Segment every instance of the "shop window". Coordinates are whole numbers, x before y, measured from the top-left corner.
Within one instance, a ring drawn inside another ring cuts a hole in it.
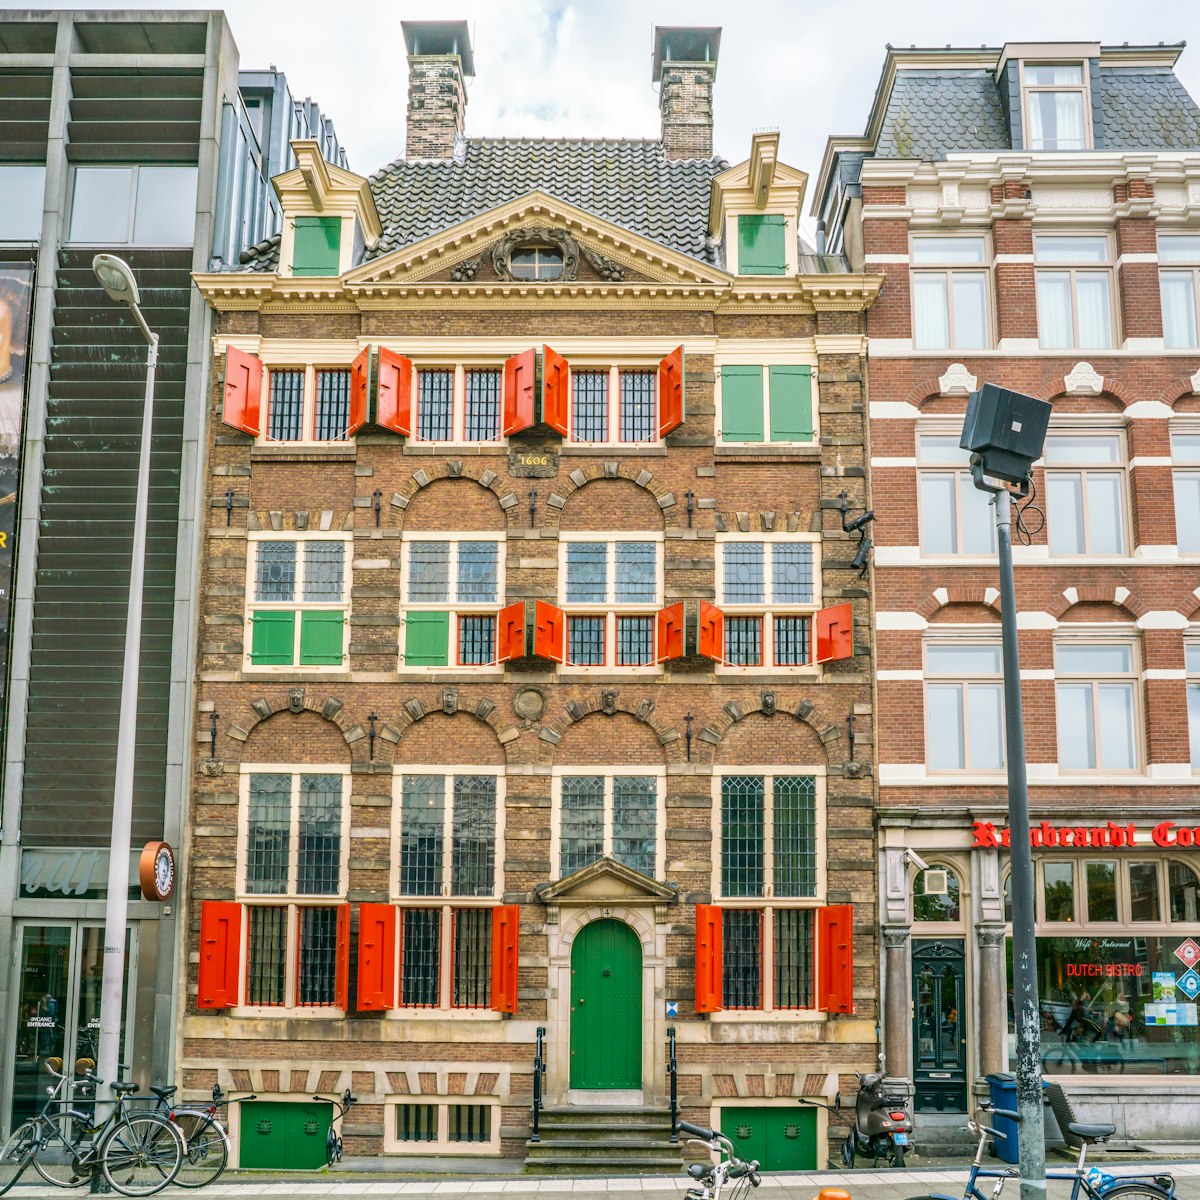
[[[1131,861],[1128,865],[1130,892],[1130,906],[1132,920],[1136,922],[1151,922],[1156,923],[1161,920],[1160,897],[1159,864],[1153,861]]]
[[[248,666],[255,668],[306,667],[342,668],[345,660],[349,586],[346,576],[346,540],[327,538],[279,538],[251,535],[248,547],[253,586],[249,609]]]
[[[1048,922],[1075,922],[1074,864],[1070,862],[1045,862],[1042,868],[1043,919]]]
[[[1200,921],[1200,881],[1192,868],[1180,862],[1173,860],[1168,863],[1168,884],[1169,916],[1172,923],[1195,923]]]
[[[1171,439],[1176,538],[1180,555],[1200,555],[1200,429],[1181,429],[1172,430]]]
[[[990,344],[988,316],[989,275],[987,269],[987,246],[985,237],[972,235],[959,237],[917,236],[912,241],[913,347],[920,350],[961,349],[984,349]]]
[[[1158,238],[1158,257],[1160,265],[1160,290],[1164,343],[1166,349],[1193,349],[1200,345],[1200,326],[1198,320],[1200,289],[1200,235],[1163,235]]]
[[[1115,434],[1098,436],[1053,434],[1047,438],[1044,450],[1049,552],[1053,555],[1122,555],[1126,553],[1125,465],[1122,436]]]
[[[0,193],[4,198],[4,205],[0,212],[0,241],[27,242],[40,241],[41,235],[45,186],[45,167],[41,165],[0,163]]]
[[[132,165],[128,166],[79,166],[74,168],[72,203],[69,238],[71,242],[88,245],[189,246],[193,243],[197,190],[197,168],[193,166]]]
[[[726,364],[720,367],[719,437],[723,443],[757,443],[812,444],[815,439],[812,366],[801,364],[745,365]]]
[[[1112,299],[1112,270],[1110,241],[1106,235],[1057,235],[1040,234],[1035,236],[1036,288],[1039,338],[1041,349],[1107,349],[1113,346],[1115,332]]]
[[[935,771],[999,771],[1004,765],[1003,687],[1001,677],[1001,649],[998,644],[982,643],[947,644],[931,642],[925,648],[926,672],[926,762],[929,769]]]
[[[913,881],[913,921],[944,922],[955,922],[961,919],[960,884],[957,873],[951,869],[938,867],[917,871]],[[931,890],[931,884],[935,886],[935,890]]]
[[[1197,880],[1193,869],[1174,859],[1166,862],[1142,858],[1085,859],[1069,860],[1043,860],[1036,864],[1042,899],[1039,923],[1077,925],[1081,927],[1121,924],[1150,925],[1197,920]]]
[[[1086,920],[1091,924],[1114,922],[1118,919],[1117,893],[1116,889],[1117,863],[1112,861],[1088,861],[1085,865],[1086,891]]]
[[[340,272],[341,239],[343,222],[341,217],[323,217],[310,216],[294,218],[294,234],[292,272],[293,276],[337,276]]]
[[[742,275],[782,275],[786,273],[787,265],[786,240],[787,222],[784,214],[745,214],[737,216],[738,245],[738,273]]]
[[[654,879],[661,873],[658,831],[660,824],[661,775],[632,768],[626,771],[600,774],[560,774],[555,781],[555,809],[551,839],[560,878],[567,876],[606,856]]]
[[[1129,642],[1090,642],[1061,641],[1055,647],[1056,705],[1060,770],[1136,771],[1141,754],[1133,644]]]
[[[975,487],[968,463],[968,453],[960,448],[958,435],[923,434],[918,437],[920,546],[922,554],[995,555],[995,515],[987,494]]]
[[[1028,149],[1040,151],[1074,151],[1087,149],[1089,145],[1087,111],[1088,90],[1083,63],[1022,63],[1021,70]]]

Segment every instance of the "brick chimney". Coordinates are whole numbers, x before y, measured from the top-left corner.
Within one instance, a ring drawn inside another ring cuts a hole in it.
[[[661,137],[666,157],[670,159],[711,158],[713,153],[712,124],[712,100],[721,32],[721,27],[656,27],[654,35],[653,69],[652,80],[660,84]]]
[[[428,22],[404,20],[401,24],[408,53],[409,79],[405,158],[410,159],[449,159],[453,155],[456,138],[463,135],[467,97],[464,80],[474,77],[473,55],[467,23],[463,21]]]

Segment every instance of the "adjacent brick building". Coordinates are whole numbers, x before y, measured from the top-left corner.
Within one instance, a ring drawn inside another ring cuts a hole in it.
[[[185,1089],[254,1090],[272,1111],[241,1109],[234,1153],[261,1162],[254,1133],[294,1115],[311,1095],[352,1089],[361,1101],[344,1124],[347,1154],[527,1154],[537,1034],[545,1030],[544,1166],[557,1160],[554,1125],[587,1108],[616,1106],[655,1129],[667,1103],[668,1029],[677,1034],[679,1100],[691,1118],[719,1120],[733,1109],[768,1165],[823,1162],[824,1116],[796,1098],[829,1099],[876,1059],[877,969],[869,594],[857,538],[842,525],[867,509],[862,317],[880,279],[803,245],[797,227],[807,176],[778,160],[778,134],[758,134],[739,165],[711,156],[711,100],[720,30],[658,30],[653,71],[662,89],[663,136],[648,141],[483,139],[464,136],[465,80],[475,69],[465,23],[409,23],[409,147],[368,180],[323,162],[312,143],[296,142],[297,168],[276,179],[284,232],[245,253],[246,271],[196,276],[217,317],[199,642],[198,747],[187,854],[189,951],[181,1051]]]
[[[828,225],[829,247],[886,279],[869,316],[871,468],[876,537],[878,764],[884,1038],[889,1073],[915,1081],[919,1144],[937,1128],[936,1113],[963,1112],[982,1076],[1005,1066],[1006,822],[994,526],[958,446],[966,395],[985,379],[1053,402],[1051,430],[1014,555],[1037,879],[1038,949],[1045,1073],[1062,1078],[1082,1112],[1118,1124],[1118,1137],[1164,1141],[1195,1137],[1200,1052],[1194,939],[1200,938],[1194,829],[1200,822],[1200,573],[1200,375],[1196,289],[1200,263],[1200,112],[1172,71],[1181,47],[1079,44],[889,50],[864,137],[831,139],[814,210]]]

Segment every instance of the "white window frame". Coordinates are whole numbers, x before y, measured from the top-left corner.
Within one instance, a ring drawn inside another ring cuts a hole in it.
[[[584,765],[556,766],[552,768],[552,807],[550,825],[550,879],[561,880],[562,823],[562,781],[564,777],[603,777],[605,787],[603,817],[603,857],[611,857],[614,837],[614,793],[613,780],[619,776],[653,777],[656,781],[654,878],[663,879],[665,870],[665,848],[666,770],[665,765],[628,766]]]
[[[1056,754],[1059,773],[1066,776],[1110,776],[1125,779],[1144,772],[1146,758],[1144,701],[1139,640],[1136,633],[1120,626],[1081,625],[1064,631],[1061,625],[1055,636],[1053,648],[1055,700]],[[1061,684],[1077,685],[1090,684],[1092,695],[1092,722],[1095,765],[1082,767],[1065,767],[1061,760],[1061,746],[1059,688]],[[1133,765],[1129,768],[1102,765],[1101,754],[1104,743],[1101,733],[1099,691],[1100,685],[1113,683],[1128,684],[1131,690]],[[1075,674],[1060,671],[1057,660],[1057,648],[1081,644],[1103,646],[1119,645],[1128,646],[1130,653],[1130,669],[1128,673],[1098,674],[1094,671]]]
[[[324,371],[351,372],[351,364],[324,362],[290,363],[271,358],[266,364],[266,373],[263,383],[263,410],[262,427],[257,439],[257,445],[277,449],[300,448],[316,446],[353,446],[355,441],[354,436],[320,440],[316,436],[317,398],[317,374]],[[273,377],[276,372],[304,371],[304,379],[302,400],[301,437],[297,439],[277,439],[270,436]],[[349,406],[346,415],[349,422]]]
[[[567,623],[574,617],[604,617],[605,660],[602,665],[575,664],[567,661],[570,645],[569,628],[564,629],[564,662],[558,665],[560,673],[617,674],[653,675],[662,673],[662,664],[656,661],[643,665],[623,665],[617,663],[617,625],[619,617],[635,616],[650,617],[653,623],[664,604],[665,580],[665,544],[663,532],[659,530],[596,533],[581,531],[560,534],[558,549],[558,604]],[[656,572],[654,600],[645,602],[619,602],[615,600],[617,579],[616,545],[622,542],[646,542],[655,544]],[[578,544],[607,545],[605,600],[592,602],[575,602],[567,599],[569,546]],[[655,653],[655,633],[652,632],[652,654]]]
[[[822,606],[821,551],[821,535],[795,532],[749,533],[726,532],[715,534],[715,603],[725,617],[762,617],[762,661],[759,665],[742,666],[721,662],[715,665],[717,673],[734,675],[787,673],[802,675],[818,675],[823,668],[814,661],[815,655],[811,641],[815,616]],[[813,600],[808,603],[774,603],[771,599],[774,555],[772,550],[764,554],[764,603],[725,603],[724,598],[724,546],[731,543],[761,543],[765,545],[808,543],[812,546]],[[810,622],[809,663],[797,665],[775,663],[774,621],[775,617],[797,616],[808,617]]]
[[[1128,452],[1128,444],[1124,429],[1112,426],[1090,425],[1079,427],[1052,425],[1047,436],[1047,444],[1058,438],[1115,440],[1118,459],[1114,462],[1089,461],[1049,463],[1044,452],[1041,460],[1046,484],[1046,523],[1047,551],[1052,558],[1075,562],[1081,559],[1126,559],[1132,554],[1133,532],[1131,522]],[[1118,478],[1120,493],[1120,533],[1121,549],[1116,553],[1101,554],[1091,548],[1091,534],[1089,522],[1088,476],[1113,475]],[[1054,519],[1050,491],[1050,479],[1054,476],[1079,476],[1083,527],[1083,547],[1077,552],[1055,552],[1051,546],[1051,523]]]
[[[727,351],[716,356],[714,366],[716,378],[715,389],[715,400],[717,412],[716,436],[719,444],[728,447],[735,452],[743,448],[748,451],[757,446],[785,447],[819,447],[821,434],[821,413],[819,393],[818,364],[810,359],[786,354],[769,354],[769,361],[764,361],[764,353],[760,348],[746,352]],[[807,441],[774,440],[771,436],[770,409],[770,368],[806,365],[811,368],[810,383],[810,398],[812,414],[813,436]],[[762,394],[762,415],[763,441],[757,442],[736,440],[726,441],[724,435],[724,423],[723,368],[728,366],[760,367],[763,373]]]
[[[994,521],[989,524],[992,539],[990,549],[977,553],[964,550],[964,488],[977,493],[967,460],[969,453],[961,450],[962,461],[960,465],[926,463],[921,441],[925,438],[952,438],[957,447],[962,427],[939,423],[922,424],[917,428],[916,441],[918,523],[918,552],[922,558],[934,558],[950,556],[981,561],[990,561],[996,553],[996,546]],[[954,491],[954,514],[955,546],[950,550],[924,550],[922,532],[925,520],[922,505],[922,480],[926,477],[952,477]]]
[[[428,446],[497,447],[508,443],[503,435],[504,403],[504,361],[482,355],[477,358],[458,358],[450,360],[432,358],[414,361],[412,377],[411,408],[411,431],[410,444]],[[451,437],[447,439],[422,439],[419,434],[420,410],[420,377],[422,372],[448,371],[453,372],[451,424]],[[494,439],[476,440],[467,438],[467,373],[474,370],[491,370],[499,373],[497,435]]]
[[[910,279],[913,347],[917,351],[956,350],[979,352],[991,348],[995,344],[992,257],[990,242],[986,234],[976,233],[953,235],[913,232],[910,239]],[[918,335],[916,294],[918,278],[938,275],[945,276],[947,345],[943,346],[923,345]],[[962,275],[980,276],[984,282],[983,345],[970,345],[959,342],[955,335],[954,308],[954,289],[956,277]],[[920,242],[935,239],[940,242],[961,241],[982,243],[983,259],[977,262],[969,260],[953,263],[919,263],[917,256],[917,247]]]
[[[241,907],[241,946],[239,966],[238,995],[245,998],[249,982],[250,908],[285,908],[287,912],[284,994],[285,1002],[280,1005],[254,1005],[245,1003],[231,1007],[231,1016],[249,1016],[319,1018],[342,1014],[343,1010],[333,1005],[301,1006],[295,1003],[299,969],[299,910],[306,908],[335,908],[346,903],[348,898],[351,813],[351,776],[348,766],[300,763],[244,763],[240,766],[236,862],[236,898]],[[339,882],[338,892],[318,895],[296,893],[295,886],[299,815],[299,778],[305,774],[339,776],[342,780]],[[246,880],[249,834],[250,778],[256,774],[291,774],[292,780],[289,837],[289,886],[287,892],[275,894],[248,893]]]
[[[353,534],[310,531],[261,531],[247,533],[247,561],[244,629],[243,671],[252,674],[334,673],[347,671],[349,662],[350,620],[350,601],[352,586]],[[288,601],[257,601],[255,597],[259,546],[274,542],[294,542],[297,546],[296,595],[303,594],[304,546],[306,542],[340,542],[343,546],[343,594],[340,602]],[[301,614],[307,611],[340,612],[344,613],[342,664],[300,664]],[[294,611],[297,615],[294,631],[293,660],[291,664],[254,664],[252,660],[253,638],[252,614],[256,611]]]
[[[199,196],[193,198],[192,222],[192,235],[190,241],[158,243],[135,241],[135,225],[137,217],[137,201],[140,182],[140,172],[143,167],[154,169],[164,168],[189,169],[195,174],[198,187],[199,169],[197,164],[160,162],[135,163],[103,162],[73,163],[70,172],[71,206],[66,226],[68,235],[65,245],[140,246],[159,248],[191,248],[195,243],[196,206]],[[130,172],[130,186],[128,198],[128,212],[125,239],[114,241],[77,240],[69,236],[74,219],[77,174],[81,169],[86,171],[97,170],[121,170]]]
[[[815,913],[826,904],[827,856],[826,770],[824,766],[801,765],[785,770],[776,765],[722,766],[712,774],[712,872],[710,889],[714,905],[721,909],[761,912],[761,1008],[723,1010],[710,1015],[717,1023],[762,1020],[767,1013],[775,1019],[798,1020],[824,1020],[826,1015],[817,1008],[817,972],[814,964],[812,979],[812,1006],[808,1008],[778,1008],[774,1001],[775,970],[774,917],[777,910],[807,910],[813,912],[812,940],[815,949],[819,935]],[[764,786],[764,896],[724,898],[721,888],[722,822],[722,781],[727,776],[763,776]],[[815,872],[813,897],[774,897],[774,822],[773,783],[777,776],[809,776],[815,779],[814,814]]]
[[[1000,776],[1006,771],[1004,757],[1008,751],[1004,739],[1002,662],[996,672],[988,675],[971,674],[961,671],[944,674],[934,672],[929,663],[929,649],[962,649],[981,646],[1000,648],[999,633],[993,629],[972,631],[969,627],[959,627],[951,634],[925,639],[922,647],[925,769],[928,774],[937,777],[962,774]],[[962,727],[960,731],[963,754],[963,765],[959,767],[935,767],[930,764],[930,737],[932,726],[930,707],[930,686],[958,687],[962,694]],[[1002,761],[999,767],[977,767],[971,763],[971,715],[970,697],[973,689],[983,684],[998,687],[1001,695],[1000,734]]]
[[[1191,340],[1185,345],[1169,345],[1164,348],[1169,350],[1193,351],[1200,346],[1200,245],[1191,261],[1179,260],[1165,260],[1163,256],[1164,245],[1174,241],[1182,241],[1185,237],[1200,242],[1200,233],[1180,231],[1174,234],[1160,231],[1158,241],[1160,304],[1165,319],[1166,306],[1163,296],[1164,277],[1169,275],[1189,278],[1191,285],[1192,305]],[[1164,339],[1166,331],[1164,318]]]
[[[616,447],[661,446],[664,442],[658,434],[661,410],[661,398],[657,373],[662,357],[639,361],[637,357],[623,358],[616,364],[609,358],[590,360],[584,355],[573,355],[568,358],[568,377],[567,432],[563,440],[564,446],[587,447]],[[654,395],[650,438],[642,441],[625,441],[620,438],[620,375],[625,372],[652,372]],[[578,373],[608,372],[606,430],[608,437],[602,441],[588,441],[575,438],[575,376]]]
[[[1094,144],[1088,61],[1081,59],[1021,60],[1019,66],[1022,109],[1022,125],[1026,149],[1042,153],[1075,153],[1092,149]],[[1060,150],[1056,149],[1048,150],[1040,146],[1033,146],[1029,131],[1031,127],[1029,97],[1037,93],[1075,93],[1081,97],[1083,146]],[[1081,82],[1077,84],[1034,84],[1026,80],[1027,67],[1056,66],[1079,67]]]
[[[459,1156],[498,1156],[501,1150],[500,1129],[502,1122],[502,1108],[499,1100],[493,1096],[461,1095],[387,1094],[384,1099],[385,1120],[384,1139],[384,1153],[389,1155],[427,1156],[431,1154]],[[397,1108],[403,1105],[433,1106],[437,1108],[438,1138],[432,1141],[410,1142],[400,1140],[396,1134]],[[486,1142],[462,1142],[450,1140],[448,1136],[449,1125],[448,1108],[466,1106],[490,1108],[490,1139]]]
[[[476,673],[503,674],[504,663],[478,664],[459,664],[459,618],[465,616],[496,616],[505,605],[507,543],[505,531],[429,531],[405,532],[400,545],[401,576],[400,623],[398,654],[398,671],[403,674],[419,674],[429,672],[461,672],[466,670]],[[459,545],[464,542],[494,542],[497,546],[497,577],[495,602],[459,601],[453,598],[457,591]],[[449,612],[449,641],[447,666],[410,665],[406,664],[406,613],[411,612]],[[446,601],[409,601],[411,551],[414,544],[422,542],[447,542],[450,547]],[[492,646],[498,652],[498,622]]]
[[[1107,230],[1053,229],[1041,229],[1034,232],[1035,287],[1035,306],[1037,310],[1039,347],[1044,350],[1067,352],[1075,351],[1108,352],[1119,348],[1120,336],[1116,274],[1114,268],[1113,243],[1112,234]],[[1041,309],[1037,294],[1038,282],[1043,274],[1069,275],[1072,337],[1070,346],[1055,347],[1045,346],[1042,332]],[[1108,320],[1108,342],[1106,346],[1082,346],[1080,338],[1078,279],[1079,274],[1104,275],[1107,280]],[[1042,257],[1038,250],[1038,237],[1047,237],[1103,239],[1106,247],[1106,257],[1104,263],[1071,262]]]
[[[1182,422],[1171,422],[1172,485],[1177,548],[1181,557],[1187,559],[1200,555],[1200,503],[1195,514],[1180,513],[1180,491],[1177,483],[1182,480],[1193,481],[1200,497],[1200,423]],[[1195,546],[1185,549],[1181,535],[1185,530],[1195,541]],[[1184,438],[1195,441],[1195,447],[1184,447],[1181,443]],[[1194,524],[1189,522],[1189,516],[1193,519]]]

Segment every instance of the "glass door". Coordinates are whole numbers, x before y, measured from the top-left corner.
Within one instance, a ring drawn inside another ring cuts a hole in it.
[[[17,1009],[10,1089],[11,1100],[7,1132],[41,1109],[50,1078],[45,1069],[48,1060],[55,1059],[54,1067],[75,1075],[95,1066],[98,1046],[103,953],[103,927],[93,924],[65,922],[50,924],[25,924],[19,929],[19,970],[15,988]],[[133,1019],[130,971],[135,943],[133,928],[127,933],[120,1059],[126,1076],[130,1065],[129,1044],[125,1034]]]

